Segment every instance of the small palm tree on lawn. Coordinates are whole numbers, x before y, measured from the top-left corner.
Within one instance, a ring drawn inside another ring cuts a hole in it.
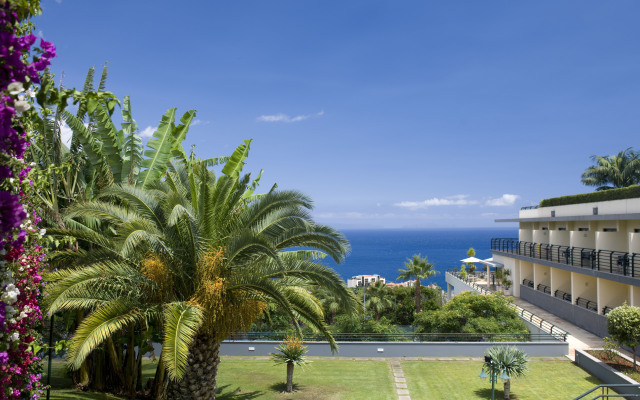
[[[272,358],[277,365],[286,364],[287,368],[286,387],[286,392],[291,393],[293,389],[293,374],[295,365],[303,366],[309,363],[305,356],[307,352],[307,347],[302,344],[304,343],[297,335],[287,335],[282,343],[276,348],[281,353],[271,353]]]
[[[491,357],[494,363],[497,367],[496,372],[497,375],[505,374],[509,376],[509,379],[504,380],[504,399],[510,399],[510,382],[511,378],[521,377],[525,375],[528,368],[528,355],[521,350],[514,346],[494,346],[487,351],[487,355]],[[489,370],[485,371],[489,374]]]
[[[415,284],[416,292],[416,312],[420,312],[421,308],[421,286],[420,279],[427,279],[437,273],[439,271],[434,270],[434,265],[428,262],[427,257],[422,258],[420,254],[415,254],[412,258],[408,258],[405,264],[406,269],[399,269],[400,274],[397,279],[410,279],[415,276],[416,280]]]

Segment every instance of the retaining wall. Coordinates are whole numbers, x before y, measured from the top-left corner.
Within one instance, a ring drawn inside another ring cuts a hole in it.
[[[560,357],[568,354],[568,342],[556,342],[418,342],[339,342],[339,352],[333,355],[327,342],[305,342],[308,349],[308,355],[313,356],[369,357],[479,357],[484,356],[488,348],[497,345],[514,345],[533,357]],[[281,341],[226,341],[221,344],[220,354],[238,356],[266,356],[275,351]]]

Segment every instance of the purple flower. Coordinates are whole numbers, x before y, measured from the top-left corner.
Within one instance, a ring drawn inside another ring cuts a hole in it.
[[[20,197],[5,191],[0,191],[0,235],[5,236],[12,232],[15,229],[19,227],[22,222],[27,216],[21,203],[20,202]]]

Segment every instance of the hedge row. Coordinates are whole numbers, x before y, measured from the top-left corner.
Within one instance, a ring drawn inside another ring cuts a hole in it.
[[[566,205],[615,200],[634,198],[640,197],[640,186],[635,185],[626,188],[612,189],[595,192],[551,198],[542,200],[540,203],[540,207],[545,207]]]

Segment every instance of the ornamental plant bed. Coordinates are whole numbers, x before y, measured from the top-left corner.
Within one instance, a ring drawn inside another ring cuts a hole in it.
[[[587,350],[586,352],[620,372],[639,383],[640,381],[640,370],[637,363],[635,370],[633,366],[633,362],[614,351],[604,349],[600,350]]]

